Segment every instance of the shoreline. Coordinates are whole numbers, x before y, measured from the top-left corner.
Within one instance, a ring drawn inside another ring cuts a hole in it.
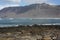
[[[0,25],[0,27],[9,27],[16,26],[14,27],[20,26],[17,24],[13,24],[15,25]],[[60,27],[60,23],[57,23],[53,24],[36,24],[37,25],[46,25],[44,26],[51,25],[49,26],[54,25],[52,26],[59,25]],[[29,26],[36,25],[34,24],[28,24]],[[22,24],[19,25],[25,26],[28,26],[23,24]]]

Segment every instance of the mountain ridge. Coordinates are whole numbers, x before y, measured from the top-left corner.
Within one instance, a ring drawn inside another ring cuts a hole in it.
[[[0,11],[0,18],[60,18],[60,5],[51,5],[44,3],[40,4],[33,4],[25,6],[12,7],[7,7],[1,10]]]

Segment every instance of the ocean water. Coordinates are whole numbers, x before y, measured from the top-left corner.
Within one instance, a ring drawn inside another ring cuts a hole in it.
[[[38,24],[50,24],[53,25],[51,24],[60,25],[60,19],[39,19],[27,18],[0,18],[0,27],[11,26],[23,25],[27,25]]]

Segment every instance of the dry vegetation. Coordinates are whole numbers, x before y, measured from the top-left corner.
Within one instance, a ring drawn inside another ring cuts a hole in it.
[[[16,27],[1,27],[0,30],[0,40],[60,40],[60,25],[37,25],[35,24],[31,26],[27,25],[27,26],[20,25]]]

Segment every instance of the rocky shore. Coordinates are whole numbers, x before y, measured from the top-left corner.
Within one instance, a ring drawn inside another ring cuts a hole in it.
[[[20,25],[16,27],[0,27],[0,40],[60,40],[60,25],[37,25],[35,24],[31,26],[27,25],[27,26]]]

